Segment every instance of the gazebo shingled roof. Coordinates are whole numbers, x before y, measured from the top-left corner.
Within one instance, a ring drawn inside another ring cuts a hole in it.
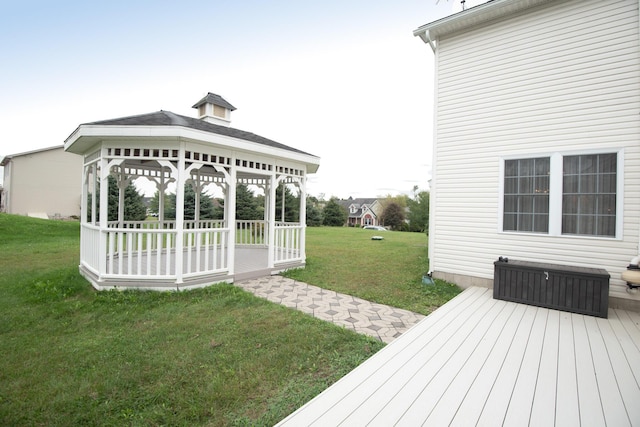
[[[86,126],[179,126],[203,131],[231,137],[272,147],[290,151],[306,155],[313,155],[258,135],[253,133],[225,126],[215,124],[191,117],[180,115],[169,111],[161,110],[156,112],[88,123],[83,124]]]
[[[208,94],[195,104],[191,108],[197,108],[202,105],[208,103],[226,108],[233,112],[236,108],[224,99],[219,95],[209,92]]]

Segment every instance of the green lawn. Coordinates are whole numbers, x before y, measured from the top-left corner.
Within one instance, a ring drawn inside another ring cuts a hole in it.
[[[324,288],[424,314],[428,314],[460,292],[459,287],[437,280],[434,285],[422,285],[422,275],[428,271],[427,246],[426,234],[418,233],[366,230],[358,228],[322,228],[307,228],[307,268],[284,273],[288,277]],[[371,240],[371,236],[381,236],[384,240]]]
[[[273,425],[383,347],[383,343],[261,299],[225,283],[205,289],[179,293],[129,292],[95,292],[78,273],[79,229],[78,222],[57,222],[0,214],[0,425]],[[347,281],[353,287],[353,275],[363,277],[355,289],[362,297],[406,301],[429,309],[435,304],[420,281],[426,254],[424,235],[388,232],[382,242],[369,241],[363,229],[308,229],[309,283],[334,288]],[[399,274],[400,279],[378,281],[370,265],[380,265],[380,271]],[[381,259],[377,264],[359,263],[373,254]],[[327,252],[333,252],[335,262],[327,262]],[[375,291],[386,286],[403,290]],[[335,275],[346,274],[343,282]],[[392,268],[389,263],[405,264]],[[349,249],[341,248],[349,242]],[[447,291],[452,287],[442,284]]]

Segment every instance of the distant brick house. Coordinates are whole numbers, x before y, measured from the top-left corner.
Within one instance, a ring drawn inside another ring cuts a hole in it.
[[[338,201],[348,212],[347,226],[358,227],[368,225],[380,225],[380,216],[382,212],[382,204],[375,198],[358,198],[354,199],[350,197],[349,199]]]

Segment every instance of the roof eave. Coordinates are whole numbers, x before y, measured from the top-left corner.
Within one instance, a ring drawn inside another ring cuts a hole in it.
[[[106,126],[102,125],[82,124],[65,140],[64,150],[76,154],[85,154],[88,148],[102,141],[110,139],[144,139],[157,140],[161,139],[168,140],[182,138],[189,140],[222,145],[228,148],[248,152],[261,152],[265,155],[298,162],[306,164],[308,173],[315,173],[319,166],[320,158],[313,155],[260,144],[250,141],[181,126],[166,126],[110,125]]]
[[[421,26],[414,31],[413,35],[421,38],[425,44],[429,44],[435,52],[437,46],[435,43],[439,37],[480,25],[511,15],[536,6],[560,0],[492,0],[487,2],[441,19]]]

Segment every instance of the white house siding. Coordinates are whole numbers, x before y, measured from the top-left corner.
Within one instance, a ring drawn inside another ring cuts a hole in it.
[[[6,199],[5,208],[7,213],[22,215],[45,215],[51,218],[58,217],[80,216],[82,157],[66,153],[61,146],[43,150],[7,156],[10,158],[5,168],[4,187]]]
[[[431,219],[430,265],[435,277],[466,277],[469,284],[478,279],[488,284],[493,276],[493,262],[499,257],[605,268],[611,275],[611,296],[630,298],[620,276],[632,257],[638,254],[640,211],[640,73],[638,0],[576,0],[553,2],[514,17],[439,39],[437,54],[436,130],[434,188],[434,213]],[[623,230],[619,239],[539,235],[500,232],[501,164],[503,157],[578,153],[601,149],[624,150],[624,189],[617,194],[624,197]]]

